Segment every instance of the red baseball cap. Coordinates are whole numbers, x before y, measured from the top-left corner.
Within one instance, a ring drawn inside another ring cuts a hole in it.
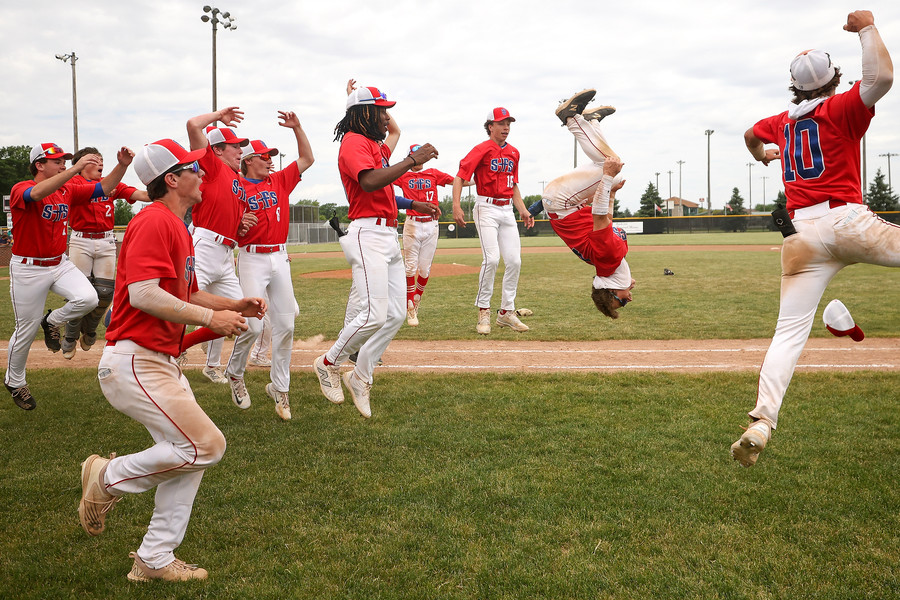
[[[253,140],[246,146],[244,146],[241,161],[243,161],[255,155],[268,155],[272,157],[276,156],[279,152],[277,148],[270,148],[261,140]]]
[[[417,150],[421,147],[421,144],[414,144],[409,147],[409,152],[411,153]]]
[[[486,119],[487,122],[494,122],[506,120],[513,122],[517,121],[511,115],[507,109],[502,107],[497,107],[492,110],[488,115]]]
[[[237,144],[242,147],[246,146],[249,142],[249,139],[245,138],[239,138],[232,129],[225,127],[217,128],[209,125],[206,130],[206,135],[210,145],[213,145],[221,143],[230,144]]]
[[[206,152],[206,148],[193,151],[189,151],[172,139],[163,139],[144,146],[136,155],[133,162],[134,170],[144,185],[148,185],[158,177],[177,165],[184,165],[192,163],[203,157]]]
[[[71,159],[73,155],[71,153],[67,153],[58,145],[54,143],[41,143],[31,148],[30,155],[30,163],[33,163],[38,160],[45,158],[50,158],[54,159],[61,158],[67,160]]]
[[[388,108],[393,107],[397,102],[387,100],[386,95],[377,88],[373,87],[360,87],[349,94],[347,101],[346,108],[348,109],[354,106],[365,105],[373,105]]]

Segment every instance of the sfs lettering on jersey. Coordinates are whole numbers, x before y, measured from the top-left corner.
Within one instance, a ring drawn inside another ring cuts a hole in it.
[[[273,191],[265,191],[258,194],[251,196],[247,199],[248,204],[251,210],[255,211],[278,205],[278,200],[277,193]]]
[[[515,161],[511,158],[495,158],[490,160],[490,170],[493,172],[498,172],[511,173],[515,171]]]
[[[66,204],[50,204],[43,206],[41,217],[42,218],[49,221],[54,222],[67,219],[68,217],[69,206]]]
[[[240,184],[239,180],[235,179],[232,186],[232,193],[236,196],[242,201],[246,201],[246,194],[244,189]]]
[[[413,190],[425,190],[433,188],[433,180],[426,178],[408,179],[407,185],[408,189]]]
[[[194,256],[187,256],[185,260],[184,279],[187,282],[189,289],[192,284],[194,277],[195,273],[194,260]]]

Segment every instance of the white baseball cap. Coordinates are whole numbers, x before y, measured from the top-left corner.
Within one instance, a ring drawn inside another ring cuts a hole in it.
[[[388,100],[385,94],[375,87],[361,87],[352,91],[348,96],[346,107],[348,109],[354,106],[365,105],[372,105],[390,108],[394,106],[397,102]]]
[[[834,299],[826,307],[823,312],[823,320],[827,330],[837,337],[849,336],[853,340],[858,342],[864,340],[865,334],[855,322],[847,307],[840,300]]]
[[[279,152],[277,148],[270,148],[261,140],[252,140],[249,144],[244,147],[241,159],[242,162],[253,156],[260,155],[267,155],[271,157],[277,156]]]
[[[799,54],[792,60],[790,68],[792,84],[796,89],[803,91],[811,91],[819,89],[829,83],[834,77],[836,70],[828,53],[820,50],[808,50]]]
[[[148,185],[158,177],[178,165],[186,165],[194,162],[205,156],[206,148],[201,149],[190,152],[178,143],[170,139],[163,139],[146,145],[138,151],[133,162],[134,170],[144,185]]]
[[[43,143],[33,146],[30,152],[30,163],[33,163],[38,160],[46,158],[63,158],[65,161],[71,159],[73,155],[70,153],[66,153],[58,144],[52,143]]]
[[[209,125],[206,130],[206,135],[210,145],[215,145],[220,143],[231,144],[237,144],[242,147],[243,147],[249,144],[249,139],[245,138],[239,138],[232,129],[225,127],[217,128]]]

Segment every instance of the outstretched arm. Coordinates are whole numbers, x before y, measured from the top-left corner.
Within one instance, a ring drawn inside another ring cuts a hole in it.
[[[892,86],[893,74],[892,60],[874,24],[874,18],[871,12],[862,10],[853,12],[848,15],[844,30],[851,32],[858,33],[862,47],[862,76],[859,90],[860,96],[866,106],[870,108],[874,106],[877,101],[883,97]]]
[[[89,164],[93,164],[98,166],[102,166],[102,159],[99,155],[93,154],[86,154],[68,169],[40,182],[35,184],[30,190],[29,196],[31,201],[39,201],[60,189],[64,185],[72,178],[76,175],[81,173],[84,168]]]
[[[206,127],[220,121],[229,127],[237,126],[243,119],[243,112],[236,106],[221,109],[215,112],[196,116],[188,120],[187,127],[191,150],[196,150],[208,147],[208,141],[205,132]]]
[[[771,149],[766,149],[762,140],[753,133],[752,127],[744,133],[745,143],[752,156],[758,161],[767,166],[772,160],[780,159],[780,152],[777,148]]]
[[[278,111],[280,120],[279,125],[283,127],[291,128],[294,132],[297,143],[298,155],[297,164],[301,174],[311,166],[315,160],[313,154],[309,141],[300,123],[299,119],[295,113],[291,111]]]
[[[122,147],[117,154],[117,165],[108,175],[101,180],[101,185],[106,196],[111,195],[121,180],[132,161],[135,155],[133,151],[126,147]]]

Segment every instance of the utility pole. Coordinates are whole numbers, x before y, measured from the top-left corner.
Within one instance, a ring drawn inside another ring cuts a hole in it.
[[[224,29],[236,30],[236,25],[232,22],[236,19],[228,12],[221,12],[218,8],[214,8],[207,5],[203,7],[203,13],[211,13],[211,16],[205,14],[200,17],[203,22],[210,22],[212,26],[212,110],[214,113],[217,109],[217,57],[216,44],[217,24],[221,23]]]
[[[714,132],[714,130],[708,129],[704,131],[708,141],[708,162],[707,169],[708,189],[707,198],[709,210],[711,211],[711,185],[710,166],[711,162],[710,157],[710,142],[711,136]]]
[[[753,162],[747,162],[748,170],[748,212],[752,212],[752,168],[755,163]]]
[[[76,76],[76,66],[75,64],[78,58],[73,50],[70,54],[56,54],[55,57],[64,62],[70,62],[72,71],[72,89],[73,121],[74,143],[73,152],[75,152],[79,149],[78,136],[77,109]]]
[[[898,156],[898,154],[889,152],[887,153],[878,155],[881,157],[887,157],[888,167],[889,192],[893,193],[891,181],[891,156]]]
[[[680,161],[676,161],[679,167],[679,184],[678,188],[679,194],[679,201],[681,201],[682,197],[682,165],[686,162],[682,160],[678,160]]]

